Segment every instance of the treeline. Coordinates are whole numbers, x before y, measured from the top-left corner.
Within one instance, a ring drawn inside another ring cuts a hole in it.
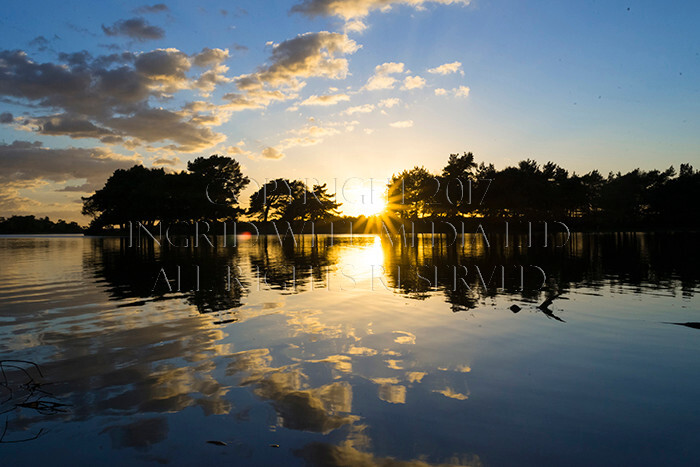
[[[32,215],[24,216],[15,215],[9,218],[0,217],[0,234],[6,235],[11,234],[73,234],[82,233],[84,228],[75,222],[68,223],[64,220],[60,219],[56,222],[51,221],[48,217],[38,218]]]
[[[430,231],[433,221],[513,222],[561,221],[576,229],[598,230],[692,228],[700,227],[700,172],[683,163],[677,173],[675,169],[645,171],[638,169],[625,173],[610,173],[605,177],[596,170],[579,176],[552,162],[541,165],[529,159],[497,171],[493,164],[477,163],[472,153],[450,155],[442,171],[436,174],[417,166],[394,175],[386,187],[387,209],[375,219],[342,217],[338,210],[341,204],[325,185],[308,186],[300,181],[281,178],[268,181],[251,195],[244,210],[239,196],[250,183],[235,159],[218,155],[198,158],[188,163],[186,171],[168,173],[163,170],[139,166],[115,171],[103,187],[90,197],[83,198],[83,214],[93,217],[89,231],[101,231],[106,228],[125,228],[128,222],[140,222],[149,228],[158,223],[228,222],[242,219],[256,221],[261,233],[269,233],[272,221],[288,222],[308,233],[312,223],[317,233],[328,231],[328,223],[338,221],[334,232],[345,232],[345,224],[356,223],[363,232],[381,233],[384,227],[378,220],[392,224],[413,222],[417,231]]]
[[[681,164],[678,173],[673,166],[663,171],[658,170],[646,171],[636,169],[627,173],[610,173],[605,177],[595,170],[583,175],[572,173],[552,162],[541,165],[530,159],[519,162],[517,166],[496,170],[493,164],[476,163],[473,153],[452,154],[441,173],[434,174],[420,166],[394,175],[388,186],[388,213],[402,220],[421,221],[440,219],[473,218],[500,220],[542,221],[551,220],[566,221],[568,225],[595,230],[694,227],[700,227],[700,173],[689,164]]]
[[[103,187],[90,197],[84,197],[82,213],[93,218],[90,225],[90,232],[113,228],[125,229],[128,222],[140,222],[147,227],[152,227],[159,222],[173,224],[205,221],[214,223],[237,220],[243,215],[264,222],[278,220],[297,223],[325,221],[337,218],[340,203],[336,203],[324,184],[309,186],[298,180],[277,179],[268,182],[250,196],[248,209],[243,209],[239,199],[240,193],[251,181],[242,174],[239,163],[234,159],[217,154],[206,158],[200,157],[188,163],[186,172],[168,173],[162,169],[148,168],[139,165],[126,169],[116,170]]]

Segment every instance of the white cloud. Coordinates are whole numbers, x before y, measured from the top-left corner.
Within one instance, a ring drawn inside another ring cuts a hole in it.
[[[372,104],[365,104],[363,105],[351,107],[347,109],[342,114],[349,115],[356,113],[368,113],[374,110],[375,106]]]
[[[391,123],[390,124],[391,127],[396,128],[409,128],[413,126],[414,122],[411,120],[408,120],[404,121],[398,121]]]
[[[470,92],[470,88],[466,86],[459,86],[454,92],[456,97],[466,97],[468,96]]]
[[[450,93],[456,97],[468,97],[470,92],[470,88],[466,86],[460,86],[457,88],[455,88],[449,91],[443,88],[438,88],[434,90],[435,96],[446,96]]]
[[[402,89],[408,90],[415,89],[419,89],[424,87],[426,83],[425,79],[419,76],[407,76],[404,81],[404,85],[403,85]]]
[[[461,69],[462,63],[458,61],[454,61],[456,62],[446,63],[437,67],[426,70],[430,73],[445,75],[458,72],[464,75],[464,71]]]
[[[303,101],[298,105],[305,106],[328,106],[337,104],[337,103],[350,100],[350,97],[346,94],[329,94],[327,95],[312,95]]]
[[[388,62],[381,65],[376,66],[374,75],[368,80],[363,89],[370,90],[390,89],[393,88],[397,80],[389,75],[403,73],[404,69],[404,63]]]
[[[399,104],[401,99],[397,98],[388,98],[380,101],[378,105],[380,107],[391,108]]]
[[[261,153],[261,157],[265,159],[276,160],[282,159],[286,155],[273,147],[269,147],[264,148]]]
[[[360,33],[366,30],[367,26],[362,20],[358,19],[354,19],[346,22],[344,26],[344,30],[347,34],[347,32],[353,32]]]

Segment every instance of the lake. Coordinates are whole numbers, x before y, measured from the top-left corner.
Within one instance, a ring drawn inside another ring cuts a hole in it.
[[[377,236],[306,236],[280,246],[278,237],[217,239],[216,246],[167,247],[115,238],[57,236],[0,237],[0,454],[4,465],[138,465],[143,464],[288,465],[462,465],[697,465],[700,436],[700,273],[694,261],[700,257],[700,234],[575,233],[566,241],[553,235],[546,247],[539,238],[469,235],[451,243],[447,237],[421,236],[407,243]]]

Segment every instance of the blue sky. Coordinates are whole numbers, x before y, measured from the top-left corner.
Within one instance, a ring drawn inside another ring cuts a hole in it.
[[[287,1],[112,3],[61,2],[14,2],[4,5],[0,20],[0,164],[0,215],[27,213],[81,220],[79,198],[100,187],[114,169],[139,163],[181,171],[193,157],[218,153],[236,157],[255,181],[278,177],[317,179],[331,184],[355,177],[365,180],[364,189],[356,179],[349,187],[365,194],[368,178],[381,179],[417,164],[438,172],[451,152],[471,151],[481,160],[503,167],[525,158],[555,162],[576,172],[663,168],[685,162],[700,166],[700,4],[688,2],[615,1],[595,2],[551,1],[293,0]],[[65,55],[86,50],[83,64]],[[347,202],[345,212],[356,213],[364,209]],[[85,96],[80,95],[78,82],[87,83]]]

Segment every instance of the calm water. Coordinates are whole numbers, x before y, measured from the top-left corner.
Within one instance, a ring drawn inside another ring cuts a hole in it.
[[[275,238],[257,242],[239,237],[237,246],[187,248],[131,247],[121,238],[0,238],[0,393],[0,456],[3,465],[69,464],[384,465],[394,460],[409,465],[697,465],[700,434],[700,329],[674,323],[700,323],[699,278],[700,234],[575,234],[564,248],[523,245],[527,239],[490,236],[490,243],[468,236],[465,246],[423,238],[415,245],[398,245],[377,237],[309,238],[282,248]]]

